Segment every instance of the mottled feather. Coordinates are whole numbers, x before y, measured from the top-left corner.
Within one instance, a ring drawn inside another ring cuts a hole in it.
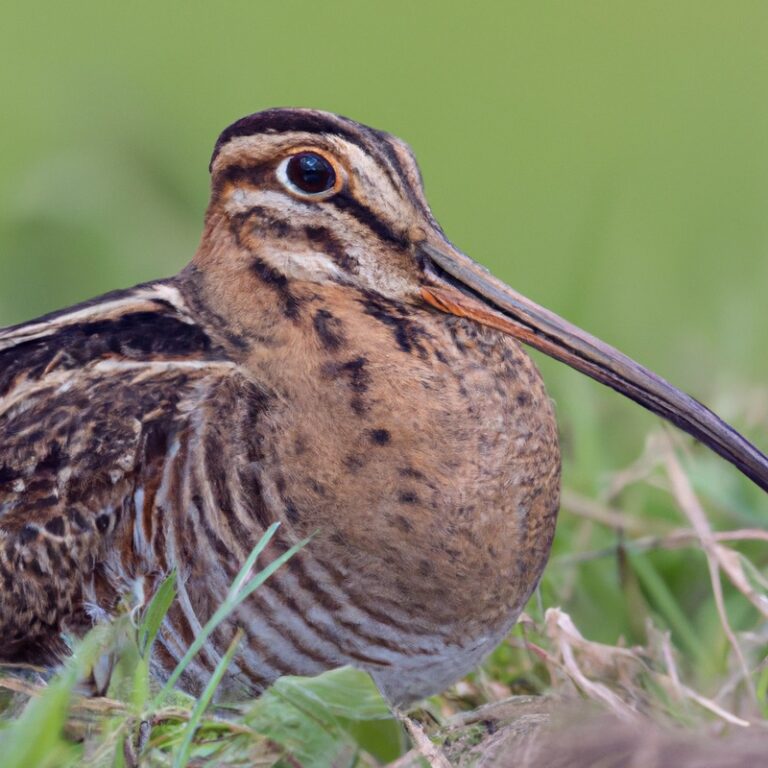
[[[114,293],[0,332],[0,649],[3,658],[51,662],[63,655],[63,633],[80,634],[99,619],[115,612],[124,596],[143,605],[171,567],[179,570],[179,593],[159,634],[152,661],[158,676],[166,677],[223,598],[232,579],[269,524],[280,521],[280,532],[258,562],[263,566],[298,540],[313,534],[312,542],[265,584],[212,636],[181,682],[188,690],[199,690],[239,626],[246,628],[246,640],[227,677],[228,686],[252,694],[282,674],[311,674],[346,663],[367,668],[392,700],[407,701],[442,689],[478,662],[510,628],[537,582],[549,551],[558,503],[559,457],[552,409],[536,369],[514,340],[499,332],[432,309],[413,293],[423,269],[413,245],[433,223],[410,150],[396,139],[335,116],[303,110],[282,110],[235,125],[221,136],[212,163],[212,193],[202,243],[191,265],[176,277]],[[292,147],[309,145],[337,159],[346,187],[325,205],[281,188],[275,169]]]

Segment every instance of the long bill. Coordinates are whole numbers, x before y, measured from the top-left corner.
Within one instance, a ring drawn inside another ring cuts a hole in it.
[[[421,289],[422,298],[440,311],[469,318],[506,333],[610,387],[671,422],[703,443],[731,463],[763,490],[768,491],[768,458],[734,429],[705,406],[622,353],[516,292],[468,257],[448,244],[434,245],[426,241],[420,247],[425,259],[428,282]]]

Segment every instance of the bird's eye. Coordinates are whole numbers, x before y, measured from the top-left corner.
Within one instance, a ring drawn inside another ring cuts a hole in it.
[[[329,191],[335,186],[337,179],[336,173],[330,162],[321,155],[311,152],[300,152],[288,158],[285,164],[285,176],[289,184],[294,190],[306,195],[315,195]]]

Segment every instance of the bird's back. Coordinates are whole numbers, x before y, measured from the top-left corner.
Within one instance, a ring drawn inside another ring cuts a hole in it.
[[[162,550],[152,538],[157,529],[148,513],[160,488],[168,456],[197,400],[205,397],[234,367],[221,346],[190,318],[186,303],[173,283],[160,282],[122,291],[0,332],[0,578],[0,633],[3,657],[37,660],[56,657],[62,650],[60,632],[66,630],[78,631],[115,606],[125,591],[138,589],[136,579],[147,570],[150,549]]]

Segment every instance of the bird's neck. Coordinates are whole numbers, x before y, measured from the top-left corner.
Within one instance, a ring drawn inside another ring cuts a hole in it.
[[[237,358],[260,367],[265,360],[278,366],[312,365],[357,351],[360,355],[379,335],[411,350],[418,341],[407,339],[412,330],[418,336],[417,324],[408,318],[425,314],[430,322],[445,322],[426,306],[404,304],[377,293],[334,281],[310,280],[287,276],[270,261],[269,252],[275,242],[252,228],[246,232],[236,226],[230,218],[215,211],[209,211],[200,247],[191,264],[181,274],[182,288],[193,300],[199,313],[211,324],[226,330],[238,347]],[[278,371],[278,380],[284,380],[284,371]],[[373,331],[366,333],[365,328],[371,326]]]

